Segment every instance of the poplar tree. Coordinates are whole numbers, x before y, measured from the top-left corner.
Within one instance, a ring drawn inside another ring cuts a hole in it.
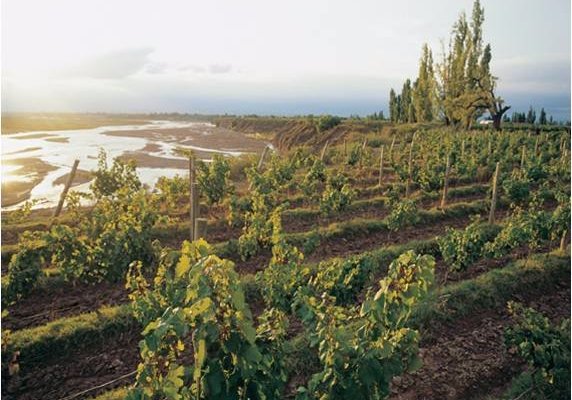
[[[436,99],[436,84],[434,74],[432,53],[428,45],[424,43],[422,50],[419,67],[418,77],[414,86],[412,100],[415,110],[415,117],[418,122],[428,122],[433,120],[435,115]]]
[[[407,78],[402,88],[401,96],[400,119],[399,117],[400,122],[414,122],[414,112],[412,112],[411,107],[412,102],[411,99],[412,90],[411,85],[411,80]]]
[[[396,94],[393,88],[390,90],[389,99],[389,105],[390,121],[396,123],[394,122],[398,122],[399,118],[399,113]]]
[[[539,124],[542,125],[546,125],[547,123],[547,116],[544,108],[542,108],[540,112],[539,120]]]

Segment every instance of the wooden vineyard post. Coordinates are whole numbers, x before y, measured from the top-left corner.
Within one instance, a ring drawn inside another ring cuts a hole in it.
[[[396,136],[394,135],[389,151],[389,157],[391,162],[393,162],[393,151],[395,143]]]
[[[257,166],[257,170],[260,171],[263,165],[267,154],[269,150],[269,146],[266,146],[263,151],[259,160],[259,162]]]
[[[53,218],[57,218],[60,214],[62,210],[67,194],[70,188],[76,173],[79,163],[79,159],[75,159],[71,170],[60,197],[59,201],[53,214]]]
[[[522,145],[522,149],[520,165],[520,170],[523,171],[524,169],[525,162],[526,158],[526,146],[524,145]]]
[[[564,230],[564,231],[561,238],[560,242],[560,246],[559,247],[560,251],[564,252],[566,249],[566,240],[568,231],[566,230]]]
[[[195,225],[198,214],[199,208],[197,204],[198,200],[198,185],[195,181],[195,159],[193,155],[191,155],[189,161],[189,174],[190,196],[190,239],[191,241],[195,240]]]
[[[379,173],[378,186],[380,186],[381,188],[382,183],[383,171],[384,153],[384,145],[381,146],[380,159]]]
[[[413,169],[412,160],[414,143],[415,137],[415,132],[412,137],[412,142],[411,140],[410,148],[408,166],[408,176],[406,184],[406,192],[405,196],[408,198],[410,195],[410,189],[412,178],[412,167]]]
[[[322,150],[320,160],[323,161],[329,144],[329,140],[328,139],[325,143],[325,144]]]
[[[362,144],[361,151],[359,159],[359,164],[360,170],[362,169],[363,165],[363,158],[366,146],[367,146],[367,138],[365,138]]]
[[[206,239],[207,227],[207,219],[205,218],[196,218],[194,228],[195,236],[194,240],[202,239]]]
[[[451,156],[447,155],[446,162],[446,166],[444,180],[443,192],[441,202],[440,208],[443,209],[445,208],[447,199],[449,184],[450,164],[450,157]]]
[[[488,220],[489,224],[493,224],[495,220],[495,211],[497,199],[498,183],[500,167],[500,163],[498,162],[497,161],[495,171],[493,179],[493,186],[492,195],[491,206]]]
[[[197,233],[195,229],[196,225],[196,222],[199,218],[200,213],[199,194],[199,188],[198,183],[194,182],[191,186],[192,194],[192,202],[191,206],[193,218],[192,221],[192,240],[197,240]]]

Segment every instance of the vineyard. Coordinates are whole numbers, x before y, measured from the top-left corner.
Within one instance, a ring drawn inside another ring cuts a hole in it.
[[[570,398],[569,308],[570,304],[570,134],[565,128],[541,130],[517,129],[510,131],[468,130],[384,123],[333,136],[327,132],[341,128],[323,125],[323,143],[298,143],[286,149],[233,158],[215,156],[209,164],[196,159],[192,186],[188,176],[160,179],[153,189],[141,186],[134,164],[100,154],[91,189],[89,208],[81,205],[82,196],[72,191],[67,196],[64,212],[56,219],[27,207],[4,215],[2,253],[2,397],[24,399],[278,399],[371,399]],[[191,224],[189,214],[203,223]]]

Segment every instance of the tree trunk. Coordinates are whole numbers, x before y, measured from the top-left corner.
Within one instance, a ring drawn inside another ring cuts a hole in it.
[[[493,120],[493,127],[496,131],[500,131],[501,129],[502,115],[500,114],[496,114],[492,116]]]

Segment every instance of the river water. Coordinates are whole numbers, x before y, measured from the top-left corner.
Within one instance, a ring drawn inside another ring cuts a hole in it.
[[[203,147],[199,139],[196,146],[188,143],[181,145],[181,141],[164,135],[146,137],[120,136],[122,131],[133,133],[135,131],[172,132],[168,129],[190,128],[193,133],[203,136],[211,134],[215,126],[209,123],[194,122],[152,121],[148,124],[140,125],[110,126],[90,129],[55,131],[27,132],[1,136],[2,151],[2,186],[11,182],[37,181],[40,173],[23,167],[32,160],[40,160],[54,167],[31,191],[29,200],[38,200],[36,208],[51,207],[56,205],[64,184],[55,185],[53,181],[69,172],[75,158],[80,160],[79,169],[89,171],[97,168],[97,156],[101,147],[106,151],[109,161],[113,158],[129,152],[141,152],[148,144],[152,145],[145,154],[163,159],[185,160],[175,153],[175,149],[181,147],[198,150],[203,154],[221,153],[230,156],[237,156],[243,153],[234,149]],[[188,174],[183,162],[176,168],[138,166],[137,171],[142,183],[152,187],[160,176],[172,177],[178,174],[183,175]],[[73,190],[88,191],[90,183],[84,183],[73,187]],[[18,208],[22,203],[1,208],[7,210]],[[111,131],[114,135],[104,134]]]

